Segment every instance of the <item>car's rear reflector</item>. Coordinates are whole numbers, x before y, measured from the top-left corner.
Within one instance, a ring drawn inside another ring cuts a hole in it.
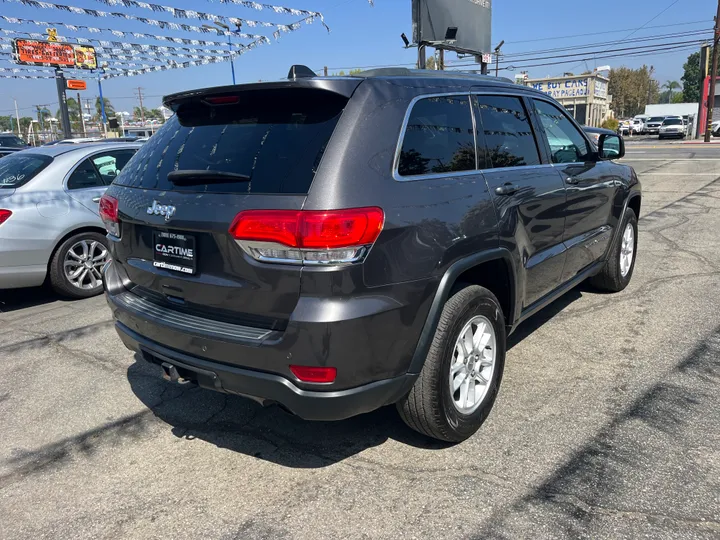
[[[109,234],[118,237],[120,236],[120,228],[118,214],[118,203],[117,199],[109,195],[105,194],[101,198],[99,204],[99,214]]]
[[[360,208],[322,211],[266,210],[251,210],[240,212],[233,221],[229,231],[248,254],[259,260],[270,262],[280,262],[298,264],[330,264],[359,262],[380,234],[384,223],[384,211],[379,207]]]
[[[0,209],[0,225],[2,225],[8,219],[9,219],[12,214],[12,211],[5,209]]]
[[[290,365],[290,370],[300,381],[310,383],[331,383],[335,380],[337,373],[337,369],[334,367],[322,367],[306,366]]]

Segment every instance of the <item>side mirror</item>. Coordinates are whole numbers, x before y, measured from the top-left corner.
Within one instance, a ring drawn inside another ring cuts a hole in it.
[[[600,159],[610,160],[613,159],[619,159],[625,156],[625,146],[623,138],[614,134],[601,134],[598,143],[598,152]]]

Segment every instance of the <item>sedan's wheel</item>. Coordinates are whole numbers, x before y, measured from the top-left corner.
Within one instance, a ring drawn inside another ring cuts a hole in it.
[[[73,236],[64,242],[57,250],[50,265],[50,280],[55,291],[62,295],[74,298],[85,298],[99,294],[102,290],[102,277],[101,270],[103,265],[110,259],[105,237],[98,233],[86,232]]]
[[[472,284],[463,288],[454,294],[445,304],[428,354],[419,376],[409,393],[397,405],[399,413],[408,426],[421,433],[440,440],[459,443],[474,434],[486,419],[494,403],[499,387],[504,366],[505,350],[505,324],[503,312],[496,297],[489,290]]]

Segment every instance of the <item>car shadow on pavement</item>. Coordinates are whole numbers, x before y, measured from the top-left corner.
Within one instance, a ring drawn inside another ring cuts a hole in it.
[[[430,449],[441,449],[450,446],[414,432],[403,423],[393,405],[342,421],[330,422],[316,422],[306,421],[288,413],[277,406],[264,407],[252,400],[231,394],[224,394],[190,385],[180,385],[163,380],[159,367],[148,363],[136,354],[135,361],[128,369],[127,374],[132,390],[157,418],[171,426],[174,435],[183,439],[201,439],[219,447],[263,459],[283,466],[297,468],[320,468],[339,462],[368,448],[380,445],[391,439],[416,447]]]
[[[10,289],[0,290],[0,314],[19,310],[56,302],[66,302],[70,300],[60,297],[47,287],[33,287],[32,288]]]
[[[185,386],[167,382],[162,378],[161,369],[136,355],[135,362],[128,369],[127,374],[132,390],[157,418],[171,426],[173,434],[182,439],[201,439],[219,447],[242,453],[289,467],[302,468],[324,467],[343,460],[368,448],[380,445],[391,439],[410,446],[426,449],[444,449],[451,445],[418,434],[403,423],[393,405],[343,421],[331,422],[317,422],[305,421],[286,412],[277,406],[263,407],[252,400],[231,394],[223,394],[190,385]],[[509,347],[514,346],[543,325],[568,305],[581,297],[583,289],[576,288],[522,324],[509,340]]]

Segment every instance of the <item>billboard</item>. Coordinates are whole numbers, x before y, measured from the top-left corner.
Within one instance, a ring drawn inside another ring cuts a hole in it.
[[[589,78],[578,79],[559,79],[543,81],[530,81],[529,85],[535,89],[540,91],[556,99],[568,98],[585,97],[589,95],[588,86],[589,88]]]
[[[476,55],[491,52],[491,0],[412,0],[413,30],[413,39],[415,43],[441,42],[445,40],[447,28],[457,28],[455,39],[453,43],[432,44],[433,47]]]
[[[13,39],[13,55],[15,63],[27,65],[40,65],[50,67],[89,69],[97,69],[97,61],[94,47],[89,46],[57,42],[22,39]]]

